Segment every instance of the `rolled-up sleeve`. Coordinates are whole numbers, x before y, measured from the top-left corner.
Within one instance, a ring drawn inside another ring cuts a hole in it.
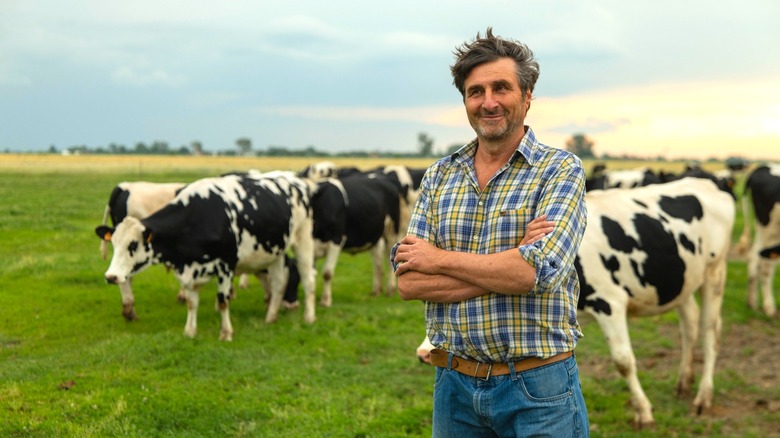
[[[572,269],[587,224],[587,214],[584,196],[585,192],[585,176],[581,165],[559,167],[547,181],[546,188],[542,193],[536,210],[539,215],[546,214],[547,220],[555,222],[554,232],[534,244],[520,246],[518,250],[526,261],[535,268],[535,285],[529,294],[536,294],[559,290]]]

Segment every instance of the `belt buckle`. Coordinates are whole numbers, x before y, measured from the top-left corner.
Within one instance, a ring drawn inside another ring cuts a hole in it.
[[[487,373],[485,377],[483,378],[477,376],[478,372],[479,369],[482,364],[481,362],[477,362],[477,365],[474,373],[474,377],[481,380],[486,381],[488,381],[490,377],[492,370],[493,363],[489,363]]]

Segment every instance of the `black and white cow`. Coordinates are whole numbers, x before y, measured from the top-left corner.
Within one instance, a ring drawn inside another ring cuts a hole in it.
[[[677,389],[680,395],[690,391],[693,380],[693,348],[698,336],[699,327],[703,328],[704,368],[697,395],[693,403],[699,412],[711,406],[713,395],[713,381],[721,322],[720,313],[726,277],[728,255],[735,208],[733,198],[707,179],[687,178],[675,182],[629,189],[599,190],[587,193],[588,224],[575,262],[581,285],[578,308],[593,315],[598,322],[608,342],[613,360],[628,383],[637,427],[653,425],[652,405],[643,391],[637,376],[636,360],[630,342],[627,319],[629,315],[644,316],[657,315],[674,309],[678,312],[682,334],[682,352]],[[427,338],[416,350],[419,360],[429,362],[428,354],[432,346]],[[702,304],[702,323],[694,294],[698,289]]]
[[[135,182],[122,182],[113,188],[105,209],[102,224],[107,225],[110,217],[112,226],[116,226],[129,216],[141,219],[153,214],[175,198],[176,193],[184,187],[185,183],[162,183],[137,181]],[[119,285],[123,308],[122,315],[129,321],[137,320],[137,316],[134,309],[134,296],[130,280]],[[100,251],[104,260],[107,255],[107,241],[101,237]]]
[[[373,265],[372,295],[380,295],[382,288],[382,280],[386,275],[385,293],[390,296],[397,288],[396,278],[389,262],[390,244],[399,240],[402,218],[408,216],[406,203],[394,183],[385,178],[370,177],[363,174],[356,174],[340,179],[348,198],[348,205],[346,219],[346,239],[342,251],[355,254],[371,250]]]
[[[138,181],[134,182],[121,182],[114,187],[105,208],[102,224],[107,226],[109,217],[114,227],[129,215],[138,218],[144,218],[157,211],[173,199],[178,191],[185,186],[185,183],[162,183]],[[101,241],[101,253],[104,260],[107,255],[107,242]]]
[[[324,178],[316,181],[317,187],[316,193],[312,196],[313,222],[313,233],[315,245],[315,259],[325,258],[321,271],[323,282],[323,290],[321,296],[321,302],[323,306],[328,307],[332,305],[332,283],[340,254],[347,241],[348,196],[342,182],[335,178]],[[297,283],[292,277],[289,281],[290,288],[297,288]]]
[[[648,316],[660,314],[676,308],[680,320],[682,351],[677,387],[679,395],[689,392],[693,381],[693,348],[698,336],[699,327],[703,328],[704,368],[694,405],[699,412],[712,406],[713,381],[721,319],[720,314],[727,269],[727,260],[735,214],[734,199],[709,179],[685,178],[674,182],[626,190],[595,191],[587,194],[588,223],[576,262],[581,285],[578,308],[594,315],[608,341],[612,357],[622,375],[626,377],[635,411],[635,424],[642,426],[653,424],[652,407],[642,389],[637,376],[636,360],[631,347],[626,315]],[[702,306],[702,323],[694,294],[698,289]]]
[[[229,299],[234,273],[254,273],[268,269],[271,298],[266,315],[266,323],[276,320],[286,281],[284,273],[285,255],[289,249],[294,250],[305,294],[305,321],[312,324],[315,319],[315,279],[312,213],[310,203],[313,185],[289,172],[271,172],[262,174],[251,172],[246,174],[201,179],[188,185],[169,203],[159,211],[144,219],[128,217],[113,229],[106,226],[96,227],[96,234],[112,241],[114,248],[113,258],[105,276],[109,283],[120,284],[153,264],[162,263],[172,268],[181,286],[186,292],[188,311],[184,332],[186,336],[195,337],[197,329],[197,312],[200,288],[214,277],[218,280],[217,307],[221,315],[220,340],[231,340],[233,332],[229,314]]]
[[[660,178],[651,170],[645,167],[627,170],[606,170],[604,166],[596,166],[590,177],[586,180],[586,190],[600,190],[616,188],[632,188],[645,186],[662,182]]]
[[[747,253],[748,273],[748,303],[751,308],[758,309],[759,291],[763,294],[762,306],[765,313],[769,316],[773,316],[777,313],[773,289],[774,275],[777,263],[778,247],[780,243],[780,164],[771,164],[758,167],[751,172],[745,184],[745,192],[742,198],[743,214],[743,232],[740,239],[739,252]],[[755,223],[755,230],[752,247],[750,243],[750,229],[751,223]],[[752,206],[754,221],[750,220],[748,201]]]
[[[344,173],[331,162],[319,162],[311,165],[298,174],[306,175],[318,182],[318,194],[313,201],[315,236],[318,248],[317,257],[327,257],[323,267],[323,293],[321,299],[323,305],[328,306],[332,303],[331,282],[340,252],[355,254],[371,250],[373,267],[372,294],[379,295],[383,288],[383,280],[386,275],[385,290],[388,296],[396,290],[396,279],[389,264],[389,242],[397,242],[399,233],[404,226],[402,222],[405,217],[408,224],[408,205],[406,199],[401,196],[403,184],[414,184],[407,171],[405,180],[403,169],[394,168],[386,172],[378,169],[367,172],[349,170]],[[318,179],[317,175],[338,175],[338,179]],[[347,198],[342,200],[334,187],[337,187]],[[340,251],[334,247],[341,244]]]

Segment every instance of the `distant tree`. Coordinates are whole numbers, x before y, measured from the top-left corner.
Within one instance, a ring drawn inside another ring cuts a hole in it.
[[[134,152],[140,154],[145,154],[149,152],[149,149],[144,142],[139,142],[135,144]]]
[[[250,139],[246,137],[242,137],[236,140],[236,144],[240,155],[250,155],[252,147],[252,143]]]
[[[462,147],[464,146],[464,144],[458,143],[453,143],[448,147],[446,153],[448,154],[446,155],[451,155]]]
[[[573,135],[570,139],[566,141],[566,150],[573,153],[582,159],[595,158],[593,151],[593,147],[595,142],[584,134],[578,133]]]
[[[424,132],[420,132],[418,135],[418,147],[419,155],[423,157],[428,157],[433,155],[432,150],[433,152],[433,147],[434,139]]]
[[[201,142],[196,140],[193,140],[190,144],[190,148],[193,154],[196,155],[203,155],[203,146]]]
[[[56,147],[57,146],[51,145],[50,146],[48,150],[48,153],[55,154],[59,153]]]

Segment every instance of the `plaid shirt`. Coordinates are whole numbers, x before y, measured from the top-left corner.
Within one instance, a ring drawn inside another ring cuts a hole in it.
[[[513,295],[494,293],[456,303],[425,303],[427,332],[433,344],[459,356],[485,362],[504,362],[530,357],[546,358],[562,352],[571,351],[582,336],[576,316],[579,284],[574,262],[586,225],[586,209],[584,199],[584,171],[580,160],[571,153],[540,144],[529,127],[511,160],[500,169],[480,193],[474,166],[477,139],[471,142],[450,156],[440,159],[428,169],[423,179],[419,197],[412,215],[408,233],[426,240],[446,250],[486,254],[517,248],[526,261],[536,269],[535,285],[529,294]],[[529,221],[543,214],[555,224],[554,232],[531,245],[519,246]]]

